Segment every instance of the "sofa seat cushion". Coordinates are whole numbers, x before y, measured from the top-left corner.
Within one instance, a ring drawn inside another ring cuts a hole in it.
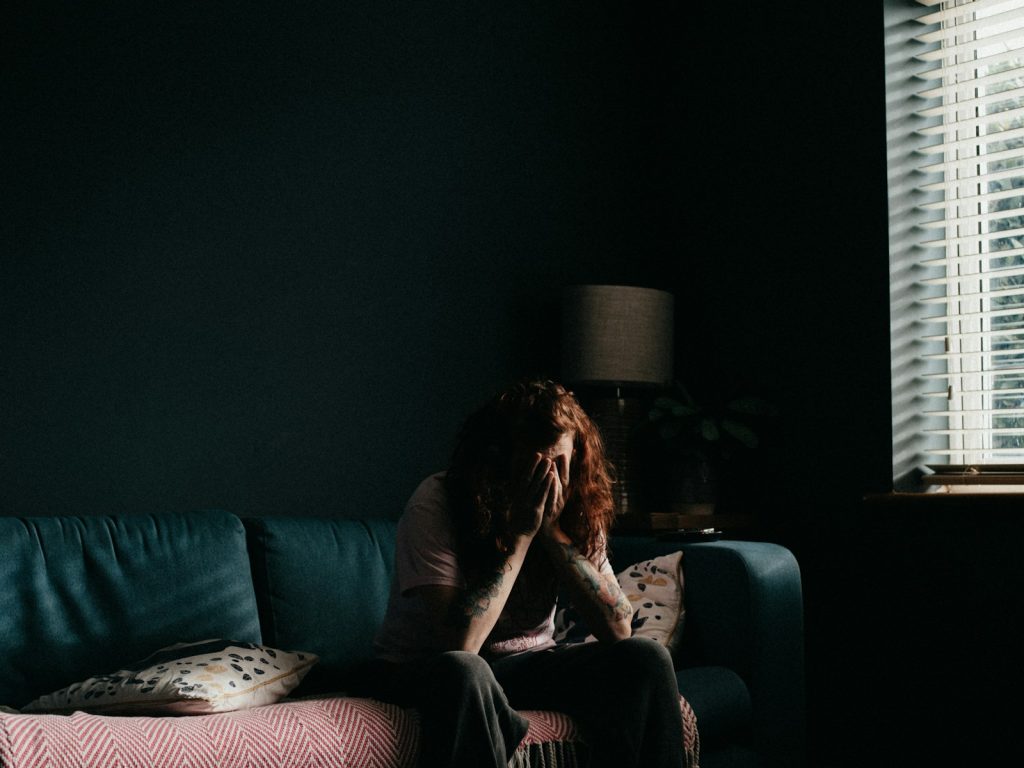
[[[747,685],[732,669],[716,666],[703,666],[677,670],[677,680],[681,694],[691,705],[696,715],[700,730],[701,741],[707,747],[727,742],[746,741],[749,737],[752,719],[752,703]]]
[[[183,717],[108,717],[77,712],[68,716],[52,715],[0,714],[0,764],[8,768],[76,768],[82,765],[116,765],[122,768],[236,768],[264,765],[295,768],[329,765],[415,767],[419,736],[416,712],[370,699],[350,697],[326,697],[288,701],[248,710]],[[573,720],[559,713],[524,711],[531,726],[512,763],[520,768],[557,768],[577,763],[573,743],[579,736]],[[686,767],[697,768],[699,744],[693,713],[685,699],[679,700],[687,744]]]

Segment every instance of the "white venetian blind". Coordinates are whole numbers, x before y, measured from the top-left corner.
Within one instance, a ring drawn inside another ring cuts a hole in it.
[[[926,460],[938,464],[986,465],[1024,462],[1024,0],[918,1],[924,8],[916,19],[921,29],[914,33],[917,87],[915,113],[918,142],[916,167],[917,295],[920,369],[916,395]]]

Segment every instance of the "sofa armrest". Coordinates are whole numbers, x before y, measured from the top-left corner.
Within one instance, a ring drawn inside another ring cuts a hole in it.
[[[726,540],[684,545],[642,536],[620,536],[612,539],[612,557],[619,566],[683,549],[685,616],[683,639],[676,665],[681,668],[710,665],[731,668],[748,684],[752,707],[751,745],[775,765],[802,765],[805,739],[804,636],[801,573],[794,556],[788,549],[775,543]]]

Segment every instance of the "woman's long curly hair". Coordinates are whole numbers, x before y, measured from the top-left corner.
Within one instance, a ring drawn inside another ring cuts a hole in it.
[[[507,525],[511,496],[509,468],[517,452],[524,450],[542,451],[554,445],[564,433],[572,433],[574,449],[566,498],[559,520],[560,527],[586,556],[591,557],[603,546],[614,518],[614,504],[612,494],[612,472],[599,431],[571,392],[552,380],[533,379],[518,382],[498,394],[466,419],[459,433],[446,478],[446,486],[452,501],[462,558],[467,566],[492,567],[500,563],[511,549],[515,533]]]

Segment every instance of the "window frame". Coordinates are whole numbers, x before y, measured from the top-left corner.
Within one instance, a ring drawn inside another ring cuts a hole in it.
[[[921,96],[921,73],[937,65],[920,59],[934,58],[942,49],[939,41],[922,42],[919,18],[935,11],[914,0],[885,0],[886,135],[888,164],[893,475],[894,490],[921,490],[922,481],[936,464],[946,463],[985,472],[998,463],[1000,431],[993,426],[1000,415],[997,358],[1015,359],[1014,350],[994,349],[993,340],[1014,336],[984,325],[1000,296],[992,288],[1002,278],[991,270],[989,249],[983,244],[976,254],[959,250],[992,240],[993,230],[963,235],[948,230],[968,224],[986,228],[997,216],[988,210],[977,216],[959,217],[961,202],[946,202],[945,190],[961,180],[961,168],[953,165],[979,161],[979,155],[951,162],[947,153],[939,164],[920,161],[934,152],[935,139],[925,138],[930,132],[942,139],[944,121],[954,108],[962,111],[966,99],[944,99],[942,95]],[[1024,440],[1021,436],[1010,455],[1024,462]],[[933,259],[936,239],[943,243],[944,259]],[[1024,321],[1016,339],[1024,356]],[[952,225],[942,211],[957,208]],[[1024,413],[1014,430],[1024,434]],[[1024,139],[1020,151],[1024,180]],[[1024,204],[1018,210],[1024,218]]]

